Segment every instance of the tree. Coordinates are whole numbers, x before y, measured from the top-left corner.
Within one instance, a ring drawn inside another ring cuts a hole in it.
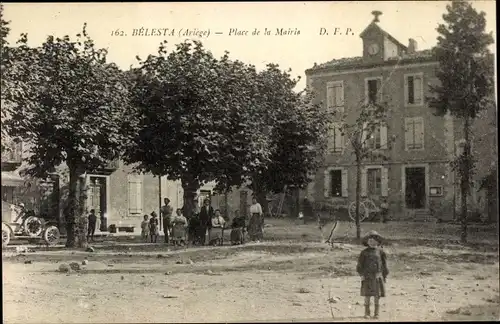
[[[281,71],[277,65],[271,64],[259,74],[259,89],[261,110],[266,112],[261,117],[264,124],[267,129],[267,133],[272,142],[270,147],[271,155],[269,163],[262,165],[251,177],[250,187],[259,202],[263,206],[264,212],[268,211],[266,196],[269,193],[278,193],[283,192],[285,185],[289,188],[303,189],[310,180],[309,175],[315,172],[320,165],[326,144],[327,127],[330,119],[328,115],[312,103],[313,94],[306,91],[298,93],[294,90],[299,79],[292,79],[289,72]]]
[[[362,166],[363,162],[368,159],[372,160],[377,159],[388,160],[385,151],[390,149],[395,137],[386,138],[386,143],[381,142],[379,147],[370,143],[376,132],[380,132],[380,127],[389,127],[387,122],[390,111],[386,103],[370,103],[359,106],[359,114],[352,124],[345,121],[346,116],[341,117],[344,121],[340,130],[348,143],[350,143],[353,155],[355,159],[356,171],[356,196],[355,200],[356,204],[355,214],[356,234],[357,238],[361,239],[360,211]]]
[[[2,107],[1,114],[1,118],[2,124],[10,118],[10,104],[7,99],[7,92],[12,86],[11,76],[12,62],[10,52],[12,51],[6,38],[10,32],[9,23],[8,21],[4,20],[4,7],[0,3],[0,61],[1,103]],[[10,150],[13,140],[9,135],[6,128],[2,126],[1,133],[1,152]]]
[[[30,155],[27,159],[31,166],[30,174],[39,177],[44,177],[56,167],[65,163],[69,171],[69,202],[66,210],[67,238],[66,247],[82,246],[86,245],[85,230],[85,172],[93,172],[119,156],[123,144],[122,123],[126,116],[129,96],[127,77],[116,65],[106,63],[107,50],[96,48],[93,41],[88,35],[85,24],[82,31],[73,42],[68,35],[60,39],[50,35],[41,47],[27,50],[25,43],[26,37],[21,48],[26,55],[17,55],[12,59],[23,66],[29,61],[29,69],[20,69],[17,77],[24,85],[22,93],[18,92],[11,95],[11,100],[13,104],[12,117],[6,124],[10,133],[21,138],[30,144]]]
[[[261,111],[256,99],[258,93],[256,68],[237,61],[230,61],[227,51],[221,59],[217,59],[197,41],[187,41],[176,45],[175,50],[167,54],[166,42],[161,43],[157,55],[149,55],[134,72],[135,77],[132,92],[133,120],[128,127],[130,135],[127,148],[124,155],[126,163],[134,164],[136,169],[142,172],[149,172],[158,176],[166,176],[170,180],[181,180],[184,193],[184,211],[187,217],[191,217],[194,209],[194,199],[198,190],[203,183],[215,180],[219,185],[219,189],[226,190],[232,186],[239,185],[245,181],[255,168],[268,161],[269,139],[263,135],[263,127],[260,119]]]
[[[484,12],[478,13],[470,3],[462,1],[454,1],[447,6],[447,12],[443,16],[444,22],[437,27],[438,34],[438,44],[433,50],[440,64],[435,76],[440,80],[440,85],[429,87],[433,96],[430,100],[430,106],[436,109],[436,114],[441,115],[448,113],[462,120],[465,145],[462,153],[452,163],[453,168],[458,171],[460,179],[461,203],[461,239],[462,243],[467,243],[467,198],[470,188],[474,165],[474,158],[471,152],[471,146],[470,127],[479,112],[490,104],[494,87],[493,60],[488,48],[493,42],[492,34],[485,33],[486,20]]]

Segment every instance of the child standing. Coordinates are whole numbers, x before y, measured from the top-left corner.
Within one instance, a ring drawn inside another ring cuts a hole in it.
[[[157,215],[154,211],[150,214],[152,217],[149,222],[149,230],[151,239],[151,243],[156,243],[159,233],[159,224],[157,216]]]
[[[378,318],[380,306],[379,301],[381,297],[385,297],[385,282],[389,273],[386,259],[386,255],[381,246],[383,239],[376,231],[370,231],[362,240],[363,245],[368,247],[360,253],[357,266],[357,271],[360,276],[362,281],[361,286],[361,296],[365,296],[365,318],[370,318],[370,298],[373,297],[374,301],[374,318]]]
[[[142,222],[141,223],[141,235],[144,242],[147,242],[149,235],[149,217],[148,215],[144,215],[144,218]]]

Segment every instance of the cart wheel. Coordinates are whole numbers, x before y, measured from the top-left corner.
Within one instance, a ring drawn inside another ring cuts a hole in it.
[[[5,247],[9,244],[10,240],[11,233],[10,229],[6,226],[2,224],[2,246]]]
[[[60,237],[60,233],[59,229],[55,226],[48,226],[43,233],[43,238],[47,245],[53,245],[55,244],[59,241]]]
[[[360,202],[359,206],[360,218],[360,222],[362,222],[368,215],[368,210],[363,202]],[[348,212],[350,217],[352,221],[355,221],[356,213],[356,203],[354,200],[349,206]]]

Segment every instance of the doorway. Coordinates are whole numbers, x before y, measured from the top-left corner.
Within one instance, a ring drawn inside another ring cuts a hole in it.
[[[425,167],[405,167],[405,200],[406,208],[413,209],[424,209],[426,205],[426,186],[425,171]]]
[[[105,177],[89,176],[89,191],[88,200],[89,210],[94,209],[96,214],[101,220],[107,212],[107,202],[106,187],[106,183],[107,179]]]

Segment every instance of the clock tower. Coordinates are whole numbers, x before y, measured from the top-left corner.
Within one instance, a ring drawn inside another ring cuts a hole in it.
[[[380,11],[371,11],[374,17],[372,21],[360,35],[363,42],[363,59],[367,61],[380,62],[402,55],[406,51],[406,47],[400,43],[394,38],[380,27],[380,17],[383,13]]]

